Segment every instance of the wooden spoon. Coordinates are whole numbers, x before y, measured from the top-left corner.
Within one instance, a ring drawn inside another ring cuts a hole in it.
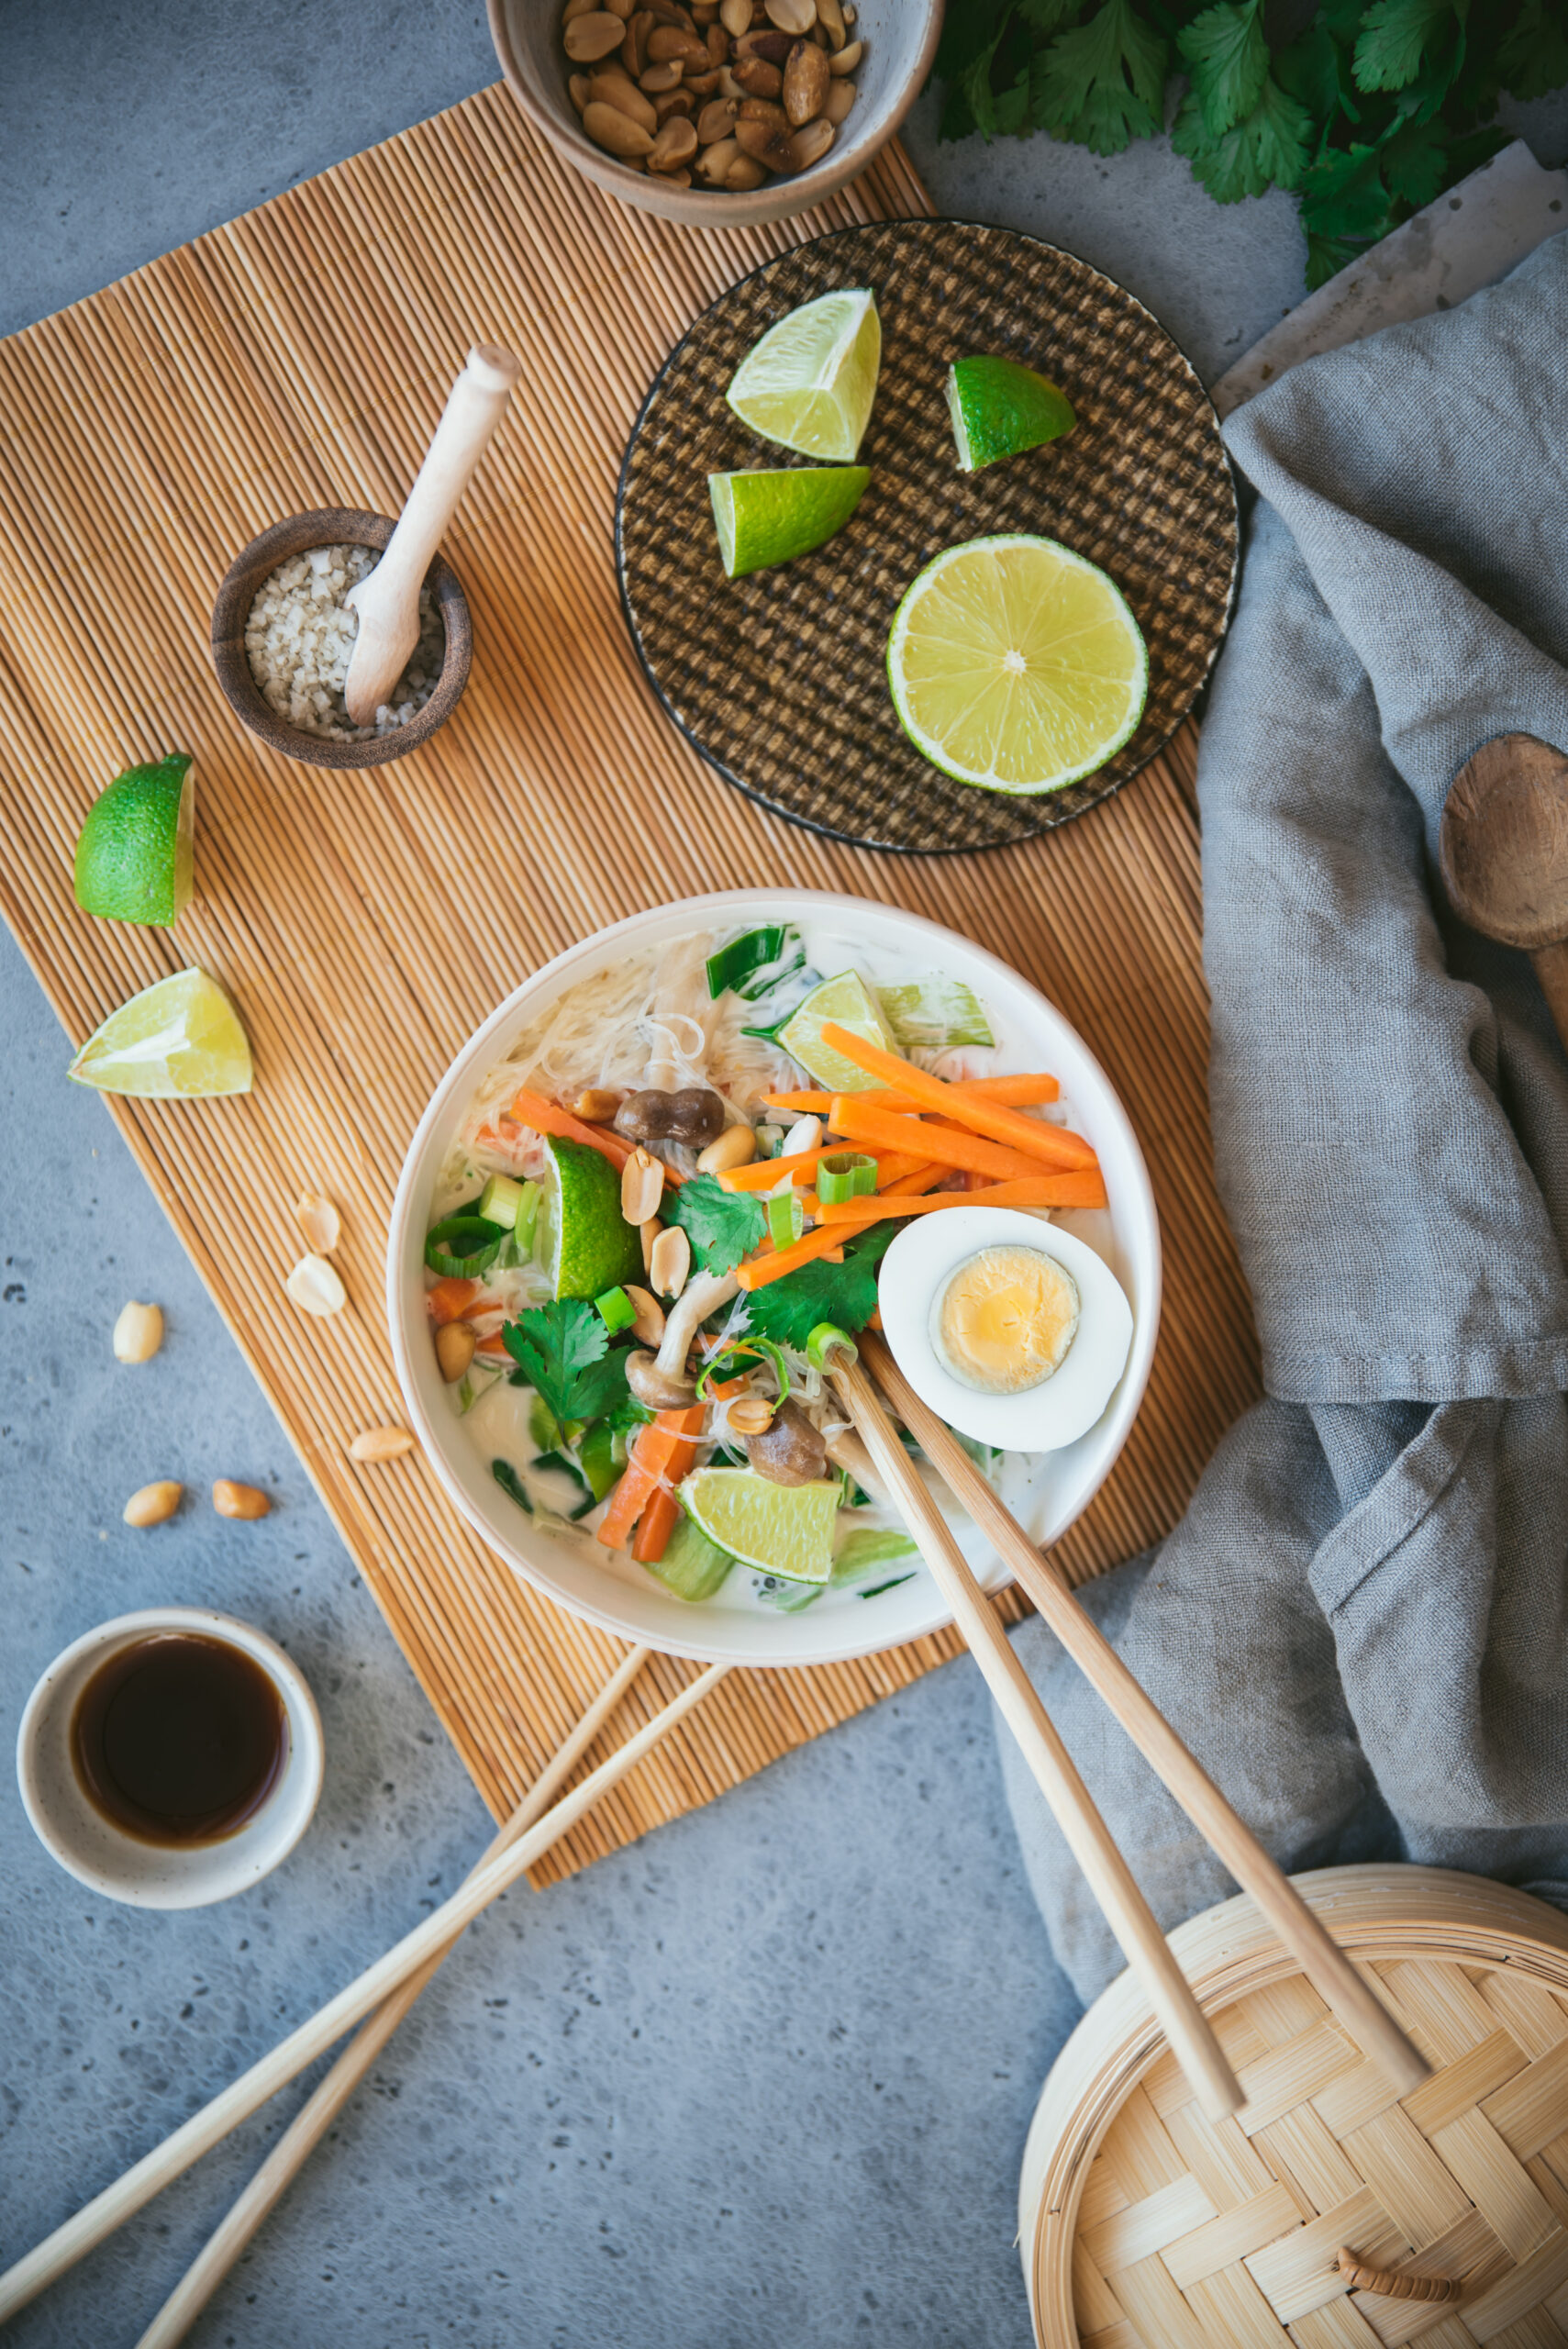
[[[351,720],[359,726],[373,725],[378,708],[388,703],[419,636],[418,596],[426,572],[456,507],[504,413],[521,371],[518,360],[498,345],[474,346],[452,391],[392,538],[375,568],[351,589],[346,601],[359,614],[359,628],[345,682],[345,699]]]
[[[1513,731],[1487,741],[1462,765],[1448,795],[1440,827],[1440,857],[1444,885],[1454,910],[1469,927],[1500,942],[1529,951],[1561,1040],[1568,1050],[1568,754],[1530,735]]]

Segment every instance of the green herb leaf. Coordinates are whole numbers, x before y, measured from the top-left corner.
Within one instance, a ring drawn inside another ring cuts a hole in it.
[[[892,1221],[859,1234],[846,1244],[843,1264],[835,1265],[817,1260],[752,1292],[748,1300],[748,1330],[803,1352],[813,1328],[827,1319],[848,1330],[863,1329],[877,1303],[875,1267],[896,1232]]]
[[[1568,82],[1568,22],[1559,0],[1524,0],[1516,19],[1499,44],[1495,63],[1503,86],[1518,100],[1530,100],[1543,96]]]
[[[1406,119],[1380,143],[1382,177],[1392,196],[1418,209],[1432,202],[1445,183],[1449,141],[1446,129],[1442,124]]]
[[[1301,38],[1276,54],[1272,70],[1281,88],[1306,108],[1322,139],[1326,140],[1341,114],[1354,124],[1362,119],[1349,83],[1350,50],[1336,39],[1322,12]]]
[[[1227,5],[1211,6],[1177,37],[1177,49],[1191,69],[1192,95],[1210,139],[1216,140],[1251,114],[1262,99],[1269,68],[1269,54],[1263,34],[1261,0],[1227,0]]]
[[[1088,24],[1061,35],[1035,60],[1031,79],[1031,110],[1035,122],[1057,137],[1075,140],[1102,156],[1123,150],[1134,137],[1152,135],[1160,129],[1168,53],[1166,43],[1132,9],[1129,0],[1108,0]]]
[[[1307,166],[1311,124],[1306,111],[1270,77],[1265,80],[1262,96],[1247,119],[1217,139],[1210,137],[1199,108],[1191,96],[1184,102],[1173,132],[1173,148],[1190,161],[1195,175],[1218,201],[1228,204],[1264,194],[1272,184],[1292,188],[1298,184]]]
[[[713,1175],[700,1174],[683,1185],[667,1190],[662,1208],[665,1219],[685,1229],[697,1260],[705,1271],[727,1273],[762,1241],[766,1227],[766,1211],[757,1194],[727,1191]]]
[[[1303,176],[1302,218],[1308,234],[1329,239],[1365,240],[1382,236],[1392,224],[1390,201],[1381,175],[1379,149],[1354,143],[1347,150],[1330,151],[1310,165]]]
[[[608,1333],[591,1305],[582,1299],[567,1299],[530,1310],[503,1327],[503,1338],[507,1353],[560,1424],[592,1421],[617,1408],[627,1397],[625,1351],[610,1353]]]
[[[1462,24],[1468,13],[1468,0],[1377,0],[1365,11],[1355,51],[1354,72],[1357,87],[1365,92],[1404,90],[1416,81],[1424,67],[1432,61],[1443,33],[1458,33],[1462,54]]]

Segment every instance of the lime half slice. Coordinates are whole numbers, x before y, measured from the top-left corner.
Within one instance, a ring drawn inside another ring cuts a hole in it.
[[[160,763],[129,768],[108,785],[91,807],[77,841],[73,887],[77,904],[95,917],[171,927],[190,900],[193,887],[194,785],[190,755],[172,752]]]
[[[1053,791],[1099,769],[1133,733],[1144,710],[1148,682],[1147,652],[1138,624],[1116,584],[1095,566],[1049,539],[1020,535],[981,538],[946,551],[919,573],[896,612],[888,642],[887,669],[894,706],[907,735],[920,753],[955,780],[1016,795]]]
[[[780,1046],[822,1085],[834,1092],[850,1093],[877,1087],[884,1080],[865,1073],[821,1041],[822,1024],[831,1020],[888,1052],[899,1051],[878,1002],[857,972],[850,970],[823,981],[800,1005],[778,1032]]]
[[[1076,420],[1073,409],[1062,392],[1046,378],[1018,362],[1002,356],[976,355],[957,362],[949,371],[946,390],[961,470],[968,472],[1048,442],[1070,431]]]
[[[680,1497],[690,1516],[709,1540],[733,1557],[772,1574],[809,1584],[825,1584],[831,1575],[833,1531],[841,1490],[837,1483],[818,1482],[786,1488],[750,1469],[704,1467],[695,1471],[680,1486]]]
[[[735,415],[760,435],[806,455],[849,463],[855,458],[872,412],[880,362],[882,332],[872,291],[859,288],[828,294],[794,310],[765,334],[740,365],[726,395]]]
[[[870,480],[870,470],[857,465],[709,474],[708,483],[720,551],[727,576],[733,580],[764,567],[782,565],[822,545],[847,522],[855,510]]]
[[[250,1050],[237,1013],[223,989],[199,969],[187,969],[152,985],[116,1010],[84,1044],[67,1072],[72,1081],[121,1096],[192,1098],[249,1092],[253,1080]]]
[[[637,1229],[627,1223],[620,1210],[620,1178],[606,1158],[590,1146],[550,1136],[547,1144],[555,1173],[540,1213],[546,1228],[540,1254],[550,1274],[555,1298],[592,1298],[642,1275],[641,1248]]]

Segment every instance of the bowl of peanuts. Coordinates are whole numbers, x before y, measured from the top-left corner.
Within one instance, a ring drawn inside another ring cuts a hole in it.
[[[809,208],[861,172],[896,130],[929,72],[941,27],[942,0],[487,0],[490,30],[506,80],[530,124],[594,184],[628,203],[690,225],[727,228],[770,221]]]

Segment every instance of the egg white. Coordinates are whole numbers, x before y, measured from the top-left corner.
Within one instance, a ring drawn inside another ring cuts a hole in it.
[[[886,1341],[902,1373],[923,1401],[958,1431],[978,1442],[1021,1453],[1057,1451],[1085,1434],[1099,1420],[1126,1366],[1133,1332],[1132,1308],[1116,1275],[1092,1249],[1070,1233],[1016,1209],[978,1208],[948,1209],[912,1219],[891,1243],[879,1268],[879,1303]],[[1041,1384],[1011,1396],[984,1393],[962,1383],[940,1361],[930,1329],[934,1302],[953,1271],[984,1247],[1026,1246],[1051,1257],[1072,1275],[1081,1294],[1081,1319],[1073,1343],[1056,1373]]]

